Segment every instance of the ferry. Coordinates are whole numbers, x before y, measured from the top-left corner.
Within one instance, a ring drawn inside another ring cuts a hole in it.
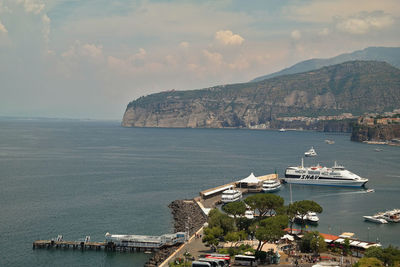
[[[238,190],[236,190],[232,188],[229,189],[224,191],[223,191],[221,199],[222,203],[226,204],[227,203],[233,202],[241,200],[242,196],[242,192]]]
[[[281,184],[279,180],[277,179],[270,179],[272,180],[267,180],[263,182],[263,184],[262,188],[263,192],[267,192],[270,193],[275,192],[280,190],[281,186]]]
[[[310,149],[304,153],[305,157],[312,157],[317,156],[317,154],[313,147],[310,148],[312,149]]]
[[[304,167],[303,160],[302,158],[301,166],[292,167],[288,167],[285,172],[285,178],[281,180],[287,183],[309,185],[333,186],[348,187],[363,187],[369,180],[361,177],[347,170],[341,165],[337,165],[336,160],[333,167],[329,168],[320,166],[320,165],[308,167]]]

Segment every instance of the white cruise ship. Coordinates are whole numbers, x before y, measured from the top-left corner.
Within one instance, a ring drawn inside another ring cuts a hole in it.
[[[265,192],[270,193],[275,192],[280,190],[281,186],[281,184],[279,180],[277,179],[273,179],[269,180],[265,180],[263,183],[262,190]]]
[[[336,164],[331,168],[323,167],[318,165],[310,167],[304,167],[302,158],[302,165],[295,167],[288,167],[285,172],[285,178],[282,180],[287,183],[310,185],[336,186],[345,187],[361,187],[365,185],[369,180],[361,177],[347,170],[342,166]]]
[[[224,204],[240,200],[242,197],[242,192],[238,190],[233,190],[235,189],[231,188],[230,189],[223,191],[221,199],[222,203],[224,203]]]

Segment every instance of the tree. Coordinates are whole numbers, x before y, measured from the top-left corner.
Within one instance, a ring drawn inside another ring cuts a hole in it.
[[[235,217],[234,218],[236,221],[236,217],[239,216],[244,215],[246,210],[246,204],[240,201],[235,201],[237,202],[232,202],[228,203],[222,207],[223,211]]]
[[[252,208],[253,210],[257,210],[260,216],[273,215],[274,212],[280,208],[283,207],[284,201],[285,200],[281,197],[273,194],[257,194],[250,196],[245,199],[244,202]]]
[[[224,235],[235,230],[234,221],[234,219],[223,213],[217,209],[210,210],[208,222],[210,228],[213,227],[220,227],[223,231]]]
[[[390,246],[386,248],[377,247],[373,247],[369,248],[365,251],[364,256],[368,258],[376,258],[383,262],[385,266],[386,265],[393,266],[397,263],[398,265],[400,262],[400,249],[397,248],[392,246]]]
[[[376,258],[372,257],[373,258],[363,257],[353,266],[356,267],[382,267],[384,266],[383,262]]]
[[[315,232],[309,232],[304,235],[302,239],[300,244],[300,248],[302,252],[312,252],[316,254],[318,254],[324,251],[326,251],[327,247],[324,238],[320,235],[318,231],[313,231]]]
[[[202,242],[207,244],[211,246],[214,250],[219,243],[219,240],[222,236],[223,238],[223,229],[217,226],[215,227],[208,227],[204,228],[204,235],[202,241]]]
[[[227,242],[231,242],[231,247],[233,247],[233,243],[239,241],[240,237],[238,232],[230,232],[225,235],[224,240]]]
[[[297,201],[290,205],[290,212],[293,213],[297,214],[301,217],[299,218],[305,218],[308,212],[312,212],[321,213],[323,210],[321,206],[317,203],[313,201],[309,200],[303,200],[301,201]],[[304,219],[302,223],[304,226]]]
[[[257,249],[257,251],[263,250],[262,249],[262,247],[268,242],[274,242],[280,240],[280,238],[286,233],[282,230],[287,226],[288,220],[287,216],[283,215],[276,215],[278,216],[270,217],[259,222],[260,223],[256,226],[255,235],[256,238],[259,242]]]

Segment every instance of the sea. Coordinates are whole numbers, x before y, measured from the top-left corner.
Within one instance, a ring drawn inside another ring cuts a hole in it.
[[[353,232],[360,239],[388,245],[400,246],[400,224],[381,225],[365,222],[361,216],[400,207],[400,147],[372,145],[351,142],[349,134],[332,134],[308,131],[278,131],[233,129],[122,128],[119,121],[109,121],[0,118],[0,266],[143,266],[150,255],[142,253],[134,253],[53,249],[32,249],[32,243],[36,240],[56,238],[60,234],[66,240],[82,240],[89,235],[92,241],[104,241],[106,233],[121,234],[159,235],[173,232],[173,220],[167,204],[177,199],[189,199],[199,195],[200,191],[247,177],[252,172],[258,176],[277,172],[282,177],[287,166],[299,165],[304,152],[313,146],[318,154],[315,158],[305,158],[305,165],[317,164],[332,166],[335,160],[353,172],[369,179],[366,187],[375,189],[375,193],[367,193],[362,189],[293,185],[292,190],[293,201],[308,199],[317,201],[323,208],[317,230],[324,233],[337,234],[344,232]],[[285,185],[277,194],[283,197],[286,204],[290,201],[289,187]],[[325,144],[325,139],[335,140],[335,144]],[[381,147],[380,153],[374,150]]]

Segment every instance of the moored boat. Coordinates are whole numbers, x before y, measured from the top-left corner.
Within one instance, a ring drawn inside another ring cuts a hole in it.
[[[226,204],[227,203],[238,201],[242,198],[242,192],[238,190],[236,190],[232,188],[229,189],[224,191],[223,192],[221,198],[222,203]]]
[[[267,192],[270,193],[275,192],[280,190],[281,186],[281,184],[279,180],[277,179],[270,179],[272,180],[267,180],[263,182],[263,184],[262,188],[263,192]]]
[[[287,168],[285,172],[285,178],[282,180],[287,183],[310,185],[336,186],[345,187],[361,187],[365,185],[369,180],[361,177],[345,169],[343,166],[335,164],[333,167],[329,168],[320,166],[320,165],[308,167],[304,167],[303,160],[302,158],[302,166],[292,166]]]
[[[363,216],[363,218],[367,221],[373,222],[376,223],[386,224],[388,223],[385,219],[381,218],[378,217],[380,216]]]
[[[319,218],[315,212],[313,212],[309,211],[306,215],[302,216],[299,214],[298,213],[295,217],[295,220],[301,223],[306,223],[317,224],[319,222]]]

